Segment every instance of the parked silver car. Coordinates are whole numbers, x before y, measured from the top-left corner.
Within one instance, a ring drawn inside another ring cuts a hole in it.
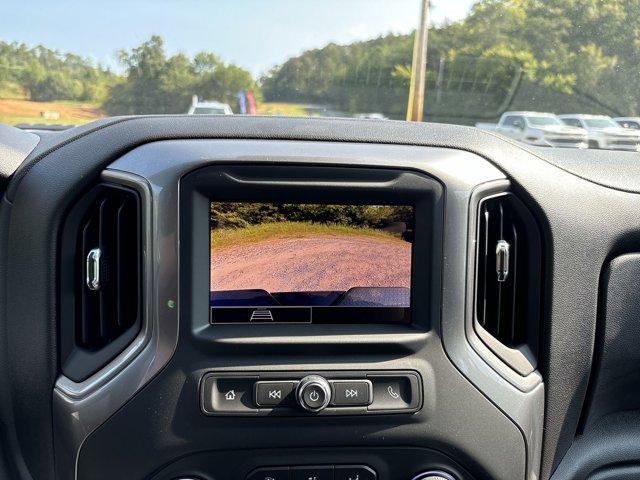
[[[502,115],[498,124],[488,123],[476,123],[477,128],[496,132],[530,145],[539,146],[588,148],[588,133],[582,128],[566,126],[554,113],[519,111],[508,111]]]
[[[589,147],[599,149],[621,150],[634,151],[640,151],[640,132],[633,131],[620,125],[609,116],[599,115],[571,114],[566,114],[559,116],[565,124],[586,129],[589,136]]]
[[[618,124],[624,128],[635,130],[640,130],[640,117],[618,117],[614,119]]]

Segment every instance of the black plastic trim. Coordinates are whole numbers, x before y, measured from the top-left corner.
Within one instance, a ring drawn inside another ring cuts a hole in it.
[[[256,470],[267,467],[287,469],[291,467],[333,465],[337,467],[350,466],[365,467],[375,472],[377,480],[410,480],[420,473],[427,471],[448,471],[459,480],[467,480],[478,479],[464,469],[454,457],[446,455],[435,448],[422,448],[404,444],[388,447],[350,448],[290,448],[284,456],[281,450],[267,448],[263,449],[224,451],[205,451],[179,458],[155,472],[150,478],[154,480],[174,480],[178,478],[193,478],[205,480],[242,480]]]

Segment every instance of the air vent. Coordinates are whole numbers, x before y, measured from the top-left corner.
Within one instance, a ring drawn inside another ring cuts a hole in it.
[[[73,208],[68,217],[63,234],[61,276],[61,361],[63,373],[74,381],[82,381],[106,364],[125,348],[140,330],[142,311],[142,274],[141,217],[139,196],[135,191],[118,186],[103,184],[94,188]]]
[[[482,200],[479,209],[477,244],[477,268],[475,313],[477,330],[480,336],[491,349],[520,373],[526,374],[535,368],[535,357],[538,347],[538,334],[540,319],[541,248],[540,234],[535,220],[530,212],[516,196],[510,193],[505,193]]]

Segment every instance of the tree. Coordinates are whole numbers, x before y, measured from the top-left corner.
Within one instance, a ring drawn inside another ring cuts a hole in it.
[[[268,101],[287,101],[335,105],[348,112],[370,112],[377,108],[393,116],[403,116],[406,105],[406,89],[408,85],[407,79],[394,74],[397,65],[411,63],[411,42],[410,36],[388,36],[344,46],[334,44],[330,44],[321,49],[311,50],[289,60],[267,73],[262,79],[263,94]]]
[[[102,102],[108,85],[115,81],[116,77],[112,72],[76,55],[60,53],[41,46],[30,48],[23,44],[15,43],[8,43],[0,41],[0,88],[12,90],[16,87],[32,100],[44,101],[57,100],[76,100]]]
[[[640,74],[640,0],[480,0],[473,6],[469,15],[461,21],[431,28],[430,34],[425,108],[429,118],[471,123],[508,107],[565,112],[579,110],[611,114],[640,114],[640,95],[636,84]],[[327,104],[351,113],[381,111],[393,117],[402,118],[407,94],[406,86],[411,60],[411,36],[388,35],[378,39],[346,45],[329,45],[323,49],[307,51],[270,71],[262,80],[265,98],[272,100]]]
[[[120,62],[126,67],[126,74],[122,81],[112,87],[104,106],[109,114],[147,114],[184,113],[188,110],[192,95],[197,95],[203,99],[216,100],[231,104],[237,109],[236,93],[241,89],[258,90],[249,72],[232,64],[226,65],[214,53],[200,52],[191,59],[185,55],[180,53],[167,57],[162,38],[158,36],[153,36],[148,40],[130,51],[119,51]]]

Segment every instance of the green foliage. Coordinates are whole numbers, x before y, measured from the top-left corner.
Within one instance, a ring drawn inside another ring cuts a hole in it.
[[[374,107],[383,106],[382,110],[394,117],[402,117],[406,108],[409,79],[398,73],[397,65],[410,65],[413,40],[409,35],[390,35],[365,42],[358,42],[344,46],[330,44],[321,49],[307,51],[300,56],[288,60],[282,65],[270,71],[262,80],[263,93],[267,101],[285,101],[289,102],[338,105],[340,109],[350,112],[371,112]]]
[[[640,0],[478,0],[467,17],[460,21],[429,28],[425,108],[427,120],[469,123],[498,116],[504,109],[533,109],[565,113],[574,112],[640,115]],[[192,57],[181,54],[167,55],[161,38],[155,35],[137,47],[118,53],[125,75],[118,75],[77,55],[65,54],[39,46],[30,48],[23,44],[0,42],[0,94],[14,97],[23,94],[33,100],[71,100],[102,103],[109,114],[186,113],[193,94],[201,98],[229,103],[237,111],[236,93],[240,89],[253,90],[257,100],[262,99],[261,90],[267,101],[322,105],[349,113],[379,112],[401,120],[405,115],[411,67],[413,35],[389,35],[348,45],[330,44],[321,49],[309,50],[271,70],[260,81],[260,89],[249,72],[233,64],[226,64],[212,52],[201,52]]]
[[[103,100],[109,85],[115,81],[116,76],[111,72],[77,55],[65,54],[40,46],[30,48],[20,43],[7,43],[0,40],[0,91],[13,91],[22,90],[31,100],[40,101],[63,100],[90,101],[99,102]]]
[[[572,111],[579,105],[587,112],[614,114],[638,114],[640,98],[636,86],[640,73],[640,2],[636,0],[484,0],[477,3],[464,22],[445,27],[456,39],[451,51],[483,58],[509,59],[523,67],[525,85],[515,100],[513,107],[555,111],[562,114]]]
[[[203,99],[217,100],[231,104],[238,111],[236,95],[239,89],[253,90],[257,101],[261,99],[260,92],[250,73],[233,64],[225,64],[213,53],[203,52],[196,54],[192,59],[183,54],[166,55],[162,38],[155,36],[129,51],[118,51],[118,57],[125,70],[125,75],[117,75],[76,55],[59,53],[41,46],[30,48],[23,44],[0,42],[0,92],[6,92],[12,96],[22,93],[34,101],[72,100],[102,103],[108,114],[140,114],[187,113],[193,94]]]
[[[258,88],[250,73],[232,64],[225,64],[213,53],[203,52],[196,54],[192,59],[181,53],[167,57],[162,38],[158,36],[152,36],[149,40],[129,51],[119,51],[119,58],[126,70],[126,76],[111,88],[104,106],[109,114],[143,114],[186,113],[191,102],[192,94],[202,99],[213,100],[229,103],[237,111],[236,93],[241,89],[257,92]]]
[[[219,228],[210,230],[210,244],[212,249],[219,249],[270,240],[292,238],[300,238],[314,236],[360,236],[373,237],[390,242],[395,242],[408,239],[401,238],[399,234],[382,230],[365,227],[354,227],[346,225],[312,223],[308,222],[293,222],[288,221],[284,222],[261,223],[240,228]]]
[[[465,20],[430,28],[429,33],[425,109],[428,118],[467,123],[493,116],[510,107],[568,112],[580,107],[586,112],[628,115],[640,113],[640,95],[637,84],[640,74],[640,0],[478,0]],[[394,118],[403,118],[406,107],[413,35],[389,35],[374,40],[341,46],[332,44],[318,50],[310,50],[272,70],[262,79],[264,99],[326,104],[350,113],[380,111]]]
[[[312,204],[288,204],[211,202],[211,223],[213,227],[226,228],[241,228],[266,223],[288,222],[309,223],[328,225],[340,225],[352,227],[377,228],[383,228],[391,226],[394,222],[403,222],[411,231],[413,223],[412,208],[405,206],[336,205]]]
[[[272,70],[261,80],[266,101],[286,101],[327,104],[349,113],[370,112],[381,112],[392,118],[403,119],[405,115],[411,70],[413,35],[389,35],[372,40],[343,46],[331,44],[319,50],[312,50],[290,60]],[[471,109],[480,112],[496,109],[513,88],[514,77],[521,71],[519,59],[515,59],[510,55],[490,55],[480,56],[454,48],[460,36],[456,25],[440,28],[435,28],[429,31],[429,53],[426,83],[427,103],[431,114],[436,103],[439,109],[450,114],[457,112],[463,115]]]

